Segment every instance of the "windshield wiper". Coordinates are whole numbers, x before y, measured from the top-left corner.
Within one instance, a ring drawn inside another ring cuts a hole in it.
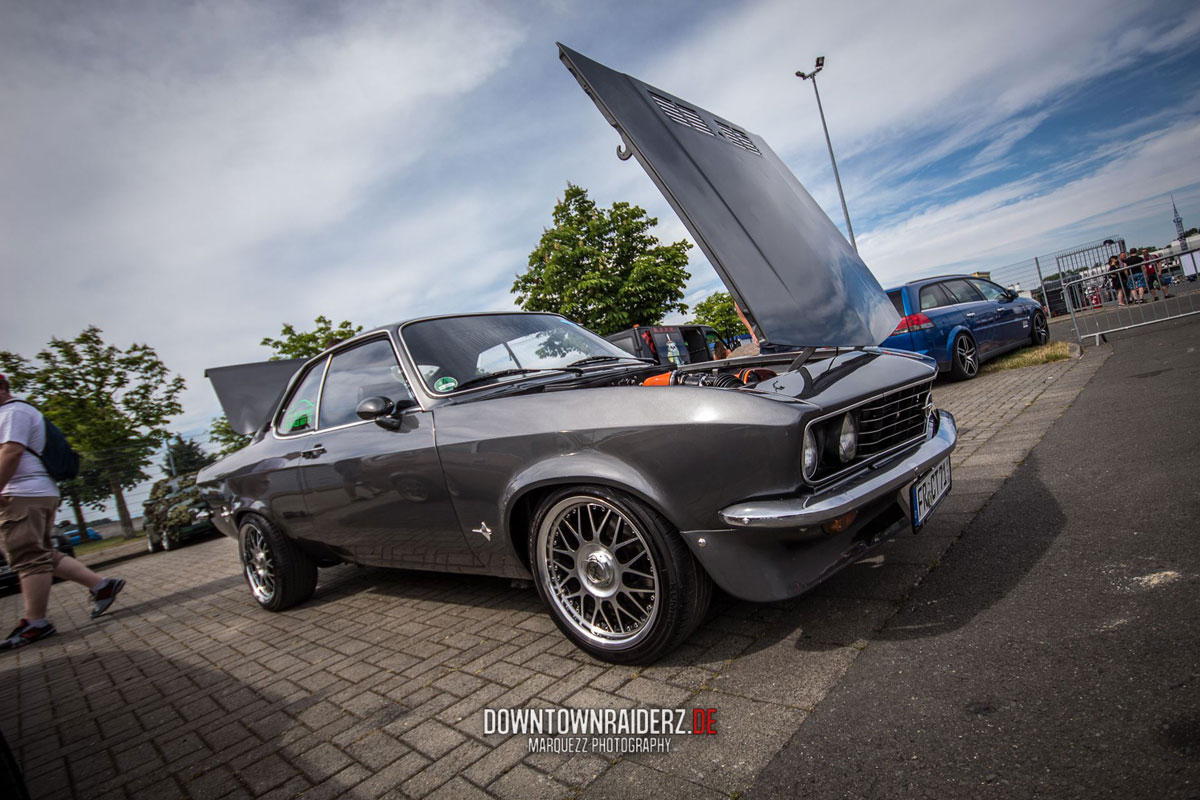
[[[594,355],[570,363],[568,367],[577,367],[588,364],[624,360],[630,360],[648,363],[657,363],[652,360],[640,358],[631,355],[621,357],[610,355]]]
[[[556,372],[569,371],[579,373],[579,370],[571,370],[567,368],[512,368],[490,373],[472,378],[462,383],[455,387],[456,391],[460,391],[474,385],[495,379],[508,376],[544,372]]]

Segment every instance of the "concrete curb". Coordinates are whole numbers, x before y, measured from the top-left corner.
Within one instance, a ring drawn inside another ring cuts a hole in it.
[[[97,553],[94,559],[88,559],[86,556],[77,560],[94,570],[151,554],[147,549],[144,542],[135,540],[126,545],[116,547],[112,549],[119,552],[103,551]],[[136,550],[132,545],[137,545]]]

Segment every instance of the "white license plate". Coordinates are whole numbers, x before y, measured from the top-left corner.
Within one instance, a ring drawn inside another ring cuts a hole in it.
[[[921,527],[951,489],[951,460],[947,458],[915,482],[912,487],[911,503],[913,512],[913,525],[914,529]]]

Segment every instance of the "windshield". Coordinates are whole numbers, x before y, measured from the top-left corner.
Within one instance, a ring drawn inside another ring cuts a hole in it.
[[[489,375],[513,370],[530,371],[565,368],[583,359],[599,357],[631,358],[628,353],[576,324],[557,316],[537,314],[495,314],[444,318],[420,321],[402,326],[401,335],[427,387],[435,394],[448,394],[467,382]]]

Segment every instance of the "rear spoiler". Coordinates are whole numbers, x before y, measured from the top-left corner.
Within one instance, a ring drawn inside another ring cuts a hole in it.
[[[252,435],[265,425],[277,406],[292,377],[309,358],[298,358],[208,368],[204,374],[211,382],[232,429],[242,435]]]

